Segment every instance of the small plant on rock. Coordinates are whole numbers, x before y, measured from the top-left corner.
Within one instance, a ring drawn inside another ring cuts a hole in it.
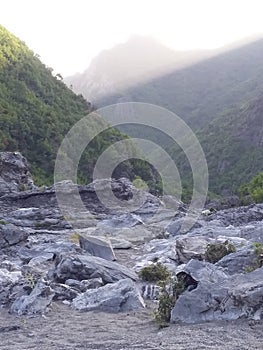
[[[236,251],[235,246],[227,241],[223,242],[225,243],[217,242],[209,244],[208,243],[205,253],[205,260],[211,263],[215,263],[222,259],[225,256]]]
[[[23,192],[24,191],[28,190],[28,186],[25,184],[20,184],[19,187],[19,191]]]
[[[70,238],[68,238],[70,242],[77,244],[79,244],[79,234],[76,232],[75,232],[70,236],[68,237]]]
[[[262,244],[258,242],[254,242],[253,247],[254,245],[254,252],[256,256],[256,258],[253,263],[252,266],[250,266],[246,268],[246,272],[251,272],[263,266],[263,246]]]

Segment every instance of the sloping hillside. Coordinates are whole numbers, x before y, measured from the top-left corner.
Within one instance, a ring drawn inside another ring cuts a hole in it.
[[[206,155],[209,167],[210,183],[210,190],[219,193],[227,192],[228,193],[235,193],[240,185],[249,181],[257,174],[263,170],[263,97],[259,97],[251,100],[241,105],[240,108],[235,108],[224,113],[200,132],[198,135]]]
[[[58,148],[65,135],[73,125],[91,110],[90,104],[80,95],[75,95],[64,83],[59,75],[54,77],[51,69],[46,67],[33,52],[28,49],[26,45],[0,25],[0,151],[20,151],[31,162],[34,177],[38,184],[50,184],[53,180],[53,170]],[[89,145],[81,160],[79,178],[84,182],[91,181],[93,167],[100,153],[107,147],[117,141],[127,137],[112,127],[96,137]],[[116,175],[121,176],[124,172],[131,176],[140,175],[141,164],[136,165],[135,169],[131,169],[131,163],[118,169]],[[145,165],[147,175],[150,168]]]
[[[174,112],[196,130],[201,128],[217,117],[218,114],[229,108],[238,107],[240,103],[257,96],[263,91],[263,39],[261,39],[229,51],[174,72],[155,79],[144,84],[142,83],[118,94],[105,96],[104,98],[96,102],[97,105],[106,105],[114,103],[121,99],[130,101],[147,102],[165,107]]]

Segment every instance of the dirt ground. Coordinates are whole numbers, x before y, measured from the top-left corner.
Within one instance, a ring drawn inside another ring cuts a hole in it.
[[[180,325],[176,324],[160,330],[152,318],[152,306],[140,311],[127,313],[111,314],[96,312],[81,313],[73,310],[68,306],[61,303],[53,303],[50,312],[44,317],[40,316],[35,318],[19,317],[10,314],[5,310],[0,310],[0,350],[28,350],[32,349],[47,350],[87,350],[91,349],[120,350],[138,349],[179,350],[201,350],[205,349],[236,350],[246,350],[263,349],[263,322],[239,322],[209,323],[198,325]]]

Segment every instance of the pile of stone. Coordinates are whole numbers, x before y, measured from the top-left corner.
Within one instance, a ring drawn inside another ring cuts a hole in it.
[[[39,188],[34,186],[26,159],[16,152],[1,152],[0,157],[0,304],[2,308],[9,308],[10,312],[20,315],[37,315],[46,312],[51,304],[60,301],[80,311],[100,310],[110,312],[127,311],[145,307],[146,299],[158,299],[158,285],[144,282],[139,279],[138,272],[144,267],[159,262],[165,265],[174,277],[183,276],[188,278],[189,284],[177,300],[171,312],[171,322],[181,322],[192,323],[216,320],[236,320],[242,318],[259,320],[263,318],[263,268],[256,264],[259,258],[254,243],[263,244],[263,205],[259,204],[222,210],[201,216],[188,233],[182,233],[181,229],[187,210],[184,204],[168,197],[160,199],[137,189],[126,179],[113,180],[105,179],[95,184],[77,187],[87,211],[83,212],[74,210],[74,217],[66,217],[57,203],[55,186]],[[122,201],[128,201],[137,193],[143,200],[143,205],[132,213],[128,211],[108,209],[99,199],[96,189],[104,190],[109,183],[115,196]],[[212,263],[207,261],[206,254],[208,245],[228,242],[234,248],[233,252]],[[60,188],[70,198],[71,193],[66,191],[68,183],[64,183]]]

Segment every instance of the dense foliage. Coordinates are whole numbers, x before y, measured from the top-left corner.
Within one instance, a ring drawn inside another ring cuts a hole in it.
[[[257,174],[263,170],[263,154],[262,150],[263,138],[263,124],[262,120],[263,106],[263,99],[260,97],[244,102],[240,107],[231,109],[226,111],[200,131],[197,135],[205,152],[209,170],[210,186],[210,190],[215,193],[231,195],[236,194],[241,184],[249,181]]]
[[[4,27],[0,26],[0,151],[20,151],[28,159],[32,166],[32,171],[37,184],[51,184],[53,180],[53,174],[54,164],[58,148],[65,135],[76,122],[91,111],[91,105],[80,95],[75,95],[64,83],[60,74],[53,76],[52,69],[45,66],[40,60],[38,56],[28,49],[24,43],[7,31]],[[79,174],[79,181],[88,182],[92,180],[92,170],[100,153],[113,143],[127,137],[115,128],[109,128],[91,141],[83,155],[80,163]],[[152,170],[148,164],[138,161],[133,169],[131,163],[127,162],[116,171],[116,175],[126,174],[131,177],[139,174],[143,178],[151,178]]]
[[[239,193],[244,202],[244,204],[246,204],[246,200],[249,196],[257,203],[263,203],[263,172],[262,172],[258,174],[247,184],[242,185],[239,190]]]

